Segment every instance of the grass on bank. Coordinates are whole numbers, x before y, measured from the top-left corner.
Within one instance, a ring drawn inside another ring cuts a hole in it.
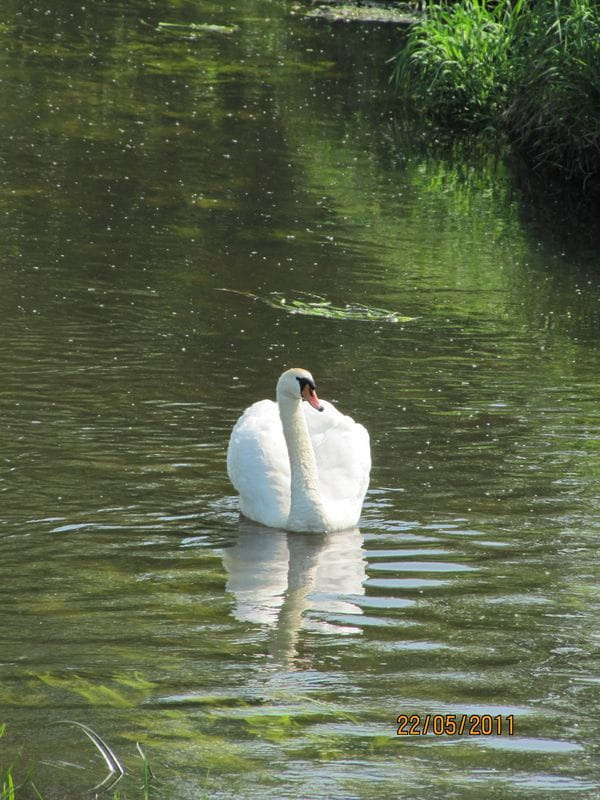
[[[125,771],[112,750],[90,727],[77,722],[64,721],[68,724],[78,726],[94,744],[105,761],[109,771],[107,777],[98,785],[90,789],[90,796],[103,796],[108,800],[126,800],[126,796],[116,787],[121,778],[125,775]],[[35,800],[44,800],[43,795],[34,783],[31,769],[28,769],[22,777],[16,778],[16,764],[3,765],[0,761],[0,800],[20,800],[20,798],[35,798]],[[142,781],[139,791],[136,795],[141,800],[150,800],[150,786],[154,777],[146,756],[138,743],[137,749],[142,761]],[[6,726],[4,723],[0,728],[0,740],[5,732]]]
[[[429,0],[424,17],[408,31],[405,43],[397,57],[392,78],[402,94],[413,99],[424,114],[447,126],[505,131],[524,156],[538,168],[550,168],[584,184],[591,179],[600,184],[600,6],[593,0],[474,0],[441,4]]]

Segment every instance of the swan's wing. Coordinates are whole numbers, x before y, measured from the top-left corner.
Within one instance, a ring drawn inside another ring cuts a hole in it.
[[[227,456],[227,468],[229,477],[240,496],[240,510],[249,518],[268,526],[278,527],[283,525],[289,513],[290,495],[290,473],[289,460],[277,405],[269,400],[262,400],[247,408],[234,427],[230,438]]]
[[[355,520],[349,524],[356,525],[368,485],[371,463],[369,434],[365,428],[350,417],[342,414],[328,401],[320,401],[325,410],[320,413],[304,402],[303,407],[317,461],[321,494],[327,508],[338,508],[339,513],[347,513]]]

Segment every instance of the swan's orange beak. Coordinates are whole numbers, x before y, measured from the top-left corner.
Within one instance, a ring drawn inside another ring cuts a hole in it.
[[[310,387],[310,386],[307,382],[302,390],[302,395],[303,399],[307,401],[317,410],[321,412],[324,410],[323,406],[321,405],[315,389]]]

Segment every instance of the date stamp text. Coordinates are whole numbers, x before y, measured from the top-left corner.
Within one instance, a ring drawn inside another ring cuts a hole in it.
[[[514,735],[515,731],[514,715],[468,714],[399,714],[396,719],[398,736],[426,735],[431,734],[435,736],[487,736]]]

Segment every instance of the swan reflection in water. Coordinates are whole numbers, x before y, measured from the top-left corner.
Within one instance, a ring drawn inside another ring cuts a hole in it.
[[[223,560],[228,576],[226,587],[235,597],[234,617],[238,620],[272,627],[271,653],[276,659],[288,662],[295,657],[298,634],[303,629],[345,634],[361,632],[361,628],[344,619],[345,615],[362,615],[362,610],[356,601],[363,595],[366,576],[366,561],[362,535],[358,528],[332,533],[314,534],[291,533],[278,529],[268,528],[241,517],[238,540],[234,546],[223,551]]]

